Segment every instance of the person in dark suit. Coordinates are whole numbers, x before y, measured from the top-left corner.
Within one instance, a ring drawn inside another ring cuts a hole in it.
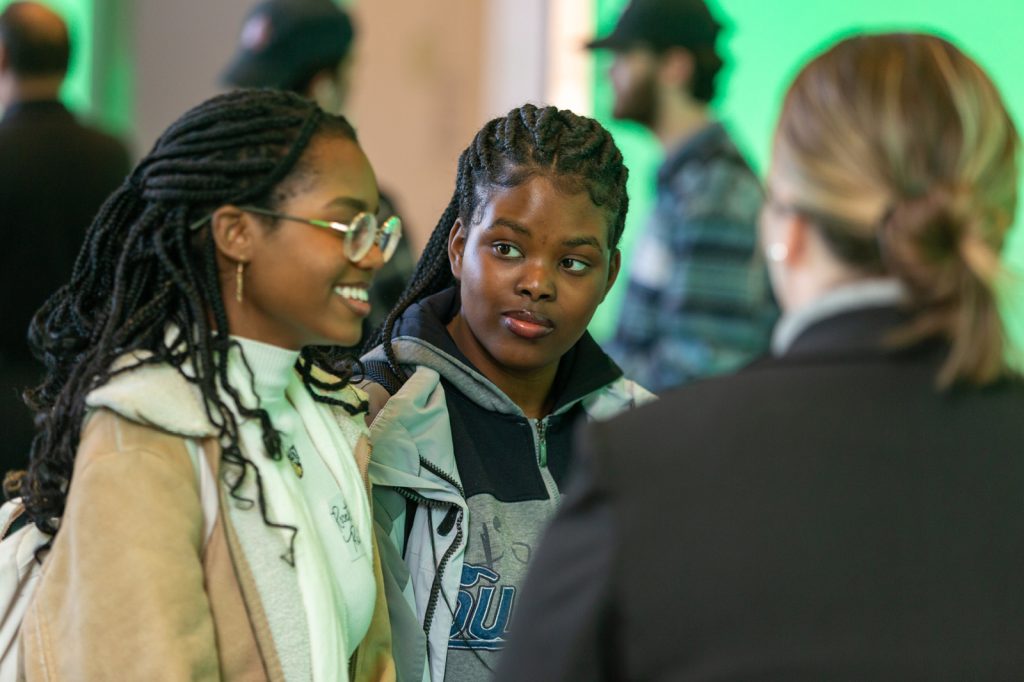
[[[1024,387],[1009,365],[993,289],[1000,276],[998,256],[1016,209],[1018,136],[998,91],[980,67],[947,41],[924,34],[885,34],[846,38],[805,66],[787,93],[775,136],[767,199],[760,221],[761,241],[784,314],[774,333],[772,355],[731,377],[708,380],[668,394],[659,402],[586,430],[580,440],[577,477],[534,560],[497,680],[971,680],[1024,678]]]
[[[40,378],[42,369],[30,356],[26,334],[32,316],[53,290],[69,280],[75,258],[89,224],[107,196],[121,183],[129,168],[129,156],[123,144],[109,135],[79,123],[57,98],[68,66],[70,48],[67,27],[58,14],[35,2],[14,2],[0,14],[0,106],[4,107],[0,127],[0,221],[4,227],[5,242],[0,254],[0,384],[0,471],[26,466],[32,433],[31,413],[21,401],[21,392]]]

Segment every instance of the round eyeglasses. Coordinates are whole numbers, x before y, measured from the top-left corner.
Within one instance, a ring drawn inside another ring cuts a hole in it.
[[[379,225],[375,215],[365,212],[360,212],[348,223],[309,219],[283,214],[252,206],[238,206],[241,210],[271,217],[299,222],[318,227],[329,229],[344,234],[346,256],[353,262],[358,262],[365,258],[375,244],[379,245],[383,262],[389,261],[394,254],[402,235],[402,225],[400,217],[392,216]]]
[[[348,223],[310,219],[284,214],[253,206],[239,206],[238,208],[247,212],[285,220],[289,220],[335,231],[344,235],[344,245],[346,257],[353,262],[358,262],[365,258],[375,244],[380,247],[382,261],[387,262],[392,258],[402,237],[402,222],[398,216],[392,216],[379,225],[375,216],[366,212],[360,212]],[[206,217],[191,225],[191,229],[197,229],[210,218]]]

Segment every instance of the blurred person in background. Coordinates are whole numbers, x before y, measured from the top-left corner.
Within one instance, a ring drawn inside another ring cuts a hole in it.
[[[1017,207],[1019,136],[996,87],[982,69],[948,41],[922,33],[849,37],[808,63],[789,88],[777,126],[760,229],[774,288],[785,313],[774,331],[771,356],[734,375],[701,382],[615,420],[594,425],[581,438],[581,469],[531,567],[500,680],[909,680],[1021,679],[1024,675],[1024,505],[1024,383],[1007,362],[1004,326],[995,301],[996,288],[1021,284],[1001,268],[999,257]]]
[[[349,90],[353,60],[353,47],[356,31],[350,15],[331,0],[267,0],[254,7],[244,21],[236,53],[220,79],[227,85],[238,87],[267,87],[292,91],[313,100],[329,113],[343,113]],[[367,332],[379,328],[403,291],[415,265],[408,240],[401,240],[393,257],[379,273],[370,292],[373,310],[363,330]],[[380,220],[399,213],[394,202],[386,192],[382,192]]]
[[[716,94],[715,79],[723,63],[714,46],[721,27],[702,0],[632,0],[610,35],[589,43],[588,48],[613,50],[614,60],[609,73],[615,95],[613,117],[641,123],[656,136],[666,156],[658,173],[656,206],[633,253],[628,284],[615,335],[607,348],[627,375],[656,392],[703,377],[733,371],[767,350],[770,332],[777,315],[763,261],[756,257],[756,218],[763,197],[757,179],[721,123],[714,120],[708,105]]]
[[[0,429],[5,436],[0,451],[0,471],[25,467],[32,435],[32,420],[20,397],[23,390],[38,381],[42,369],[31,357],[26,337],[32,315],[56,287],[67,279],[86,230],[106,196],[118,186],[129,169],[129,155],[124,145],[113,137],[78,122],[57,98],[69,64],[70,46],[67,26],[58,14],[40,3],[15,1],[0,14],[0,106],[4,107],[0,127],[0,216],[7,240],[0,256],[0,269],[5,293],[0,304]]]

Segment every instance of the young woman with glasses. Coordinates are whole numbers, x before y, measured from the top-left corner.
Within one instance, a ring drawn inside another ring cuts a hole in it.
[[[331,360],[330,346],[356,345],[368,307],[366,290],[376,270],[393,252],[402,227],[395,218],[378,226],[374,217],[379,199],[374,173],[347,121],[289,93],[244,90],[212,98],[174,122],[96,217],[68,284],[56,292],[34,318],[30,341],[47,368],[45,380],[27,394],[40,426],[21,491],[30,519],[53,539],[41,552],[43,570],[21,633],[27,678],[393,680],[390,640],[365,478],[367,455],[364,395],[349,384],[349,365]]]

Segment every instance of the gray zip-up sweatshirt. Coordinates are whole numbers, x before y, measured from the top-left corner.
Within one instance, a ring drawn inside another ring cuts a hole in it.
[[[571,436],[579,419],[605,418],[654,398],[651,393],[622,377],[621,371],[587,334],[563,357],[555,383],[555,409],[543,419],[531,419],[462,355],[444,327],[459,308],[456,290],[448,289],[410,308],[396,326],[393,347],[411,376],[377,413],[370,428],[373,447],[370,476],[374,486],[375,518],[379,534],[388,536],[382,554],[400,680],[486,680],[504,643],[521,584],[540,533],[555,510],[570,468]],[[383,349],[377,348],[363,358],[370,376],[383,376]]]

